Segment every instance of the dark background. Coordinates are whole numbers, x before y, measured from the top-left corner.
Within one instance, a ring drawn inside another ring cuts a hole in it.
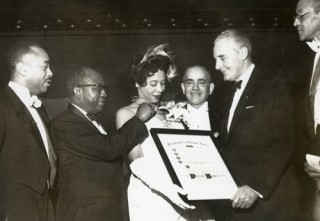
[[[75,0],[58,0],[54,1],[42,0],[21,1],[1,0],[0,5],[0,66],[1,70],[0,83],[1,88],[8,83],[9,75],[5,59],[7,49],[18,40],[35,40],[45,47],[51,59],[51,69],[54,75],[52,85],[47,94],[43,96],[49,108],[49,113],[53,116],[66,106],[66,97],[65,85],[66,77],[72,67],[76,65],[89,66],[101,71],[110,90],[108,100],[103,115],[103,119],[110,129],[114,129],[114,116],[117,109],[130,103],[130,97],[136,95],[135,88],[129,84],[126,76],[128,63],[138,53],[144,53],[148,46],[156,44],[169,43],[176,56],[176,63],[181,74],[189,65],[200,64],[206,66],[211,71],[215,85],[215,90],[211,100],[217,109],[224,102],[223,91],[225,87],[220,74],[214,68],[215,64],[212,54],[213,39],[222,31],[229,28],[241,29],[249,35],[253,44],[253,59],[256,65],[271,69],[276,73],[284,77],[293,90],[301,84],[302,80],[311,70],[312,65],[312,54],[305,44],[300,42],[296,30],[292,27],[296,1],[285,0],[281,1],[271,0],[267,1],[241,0],[236,1],[226,0],[206,0],[202,1],[188,0],[141,1]],[[170,92],[180,93],[180,84],[179,79],[168,87]],[[303,66],[306,61],[311,61],[310,66]]]

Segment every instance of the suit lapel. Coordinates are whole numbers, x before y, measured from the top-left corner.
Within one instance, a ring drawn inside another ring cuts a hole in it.
[[[233,118],[229,129],[229,133],[225,133],[227,134],[226,142],[228,140],[238,122],[241,116],[241,114],[247,105],[248,99],[249,101],[252,95],[259,85],[259,80],[258,82],[259,76],[259,71],[255,69],[254,69],[246,86],[241,96],[237,106],[235,110]]]
[[[308,127],[308,132],[313,140],[317,137],[315,135],[314,124],[314,111],[311,109],[315,106],[310,103],[315,101],[313,100],[312,100],[310,95],[311,85],[312,84],[311,82],[313,79],[313,77],[317,76],[319,74],[320,70],[320,59],[319,57],[316,65],[315,70],[312,77],[312,73],[311,76],[309,78],[309,86],[306,88],[308,89],[307,93],[308,97],[307,101],[307,114],[308,124],[307,129]]]
[[[72,112],[74,114],[81,118],[94,130],[100,133],[100,132],[89,119],[80,112],[74,105],[70,104],[68,106],[68,110]]]
[[[226,97],[228,97],[228,101],[227,106],[226,104],[224,110],[224,115],[223,119],[221,123],[222,133],[222,139],[223,143],[226,143],[228,139],[228,135],[229,137],[227,126],[228,128],[228,121],[230,108],[228,104],[228,103],[233,101],[229,101],[232,99],[233,95],[233,90],[231,90],[233,89],[229,90],[229,96]]]
[[[17,117],[19,118],[19,122],[21,122],[22,126],[32,134],[33,134],[35,139],[38,143],[41,149],[45,154],[46,152],[41,135],[37,127],[35,122],[32,117],[30,113],[23,103],[15,93],[10,87],[7,87],[5,91],[13,105],[13,108],[15,112]]]

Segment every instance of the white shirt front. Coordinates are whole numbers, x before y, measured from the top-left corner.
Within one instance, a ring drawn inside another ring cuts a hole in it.
[[[23,103],[27,108],[31,115],[40,133],[42,139],[45,146],[46,151],[49,157],[49,145],[51,145],[51,141],[49,137],[48,138],[48,133],[47,129],[38,112],[32,105],[30,91],[25,87],[14,82],[10,81],[8,85],[16,94]]]
[[[90,122],[92,122],[95,127],[99,130],[101,134],[107,135],[107,133],[104,129],[97,121],[93,120],[92,120],[87,116],[87,112],[78,106],[72,103],[72,105],[78,109]]]
[[[318,84],[316,88],[316,91],[314,101],[314,123],[314,129],[316,133],[316,128],[319,123],[320,125],[320,85],[318,81]],[[314,75],[317,63],[320,56],[320,43],[315,37],[314,41],[310,42],[307,42],[307,43],[312,50],[316,53],[313,66],[312,79],[310,83],[310,91],[311,89],[311,84],[313,80]],[[311,91],[308,92],[311,93]]]
[[[241,87],[241,88],[236,90],[232,103],[231,107],[229,111],[228,125],[227,126],[228,131],[229,131],[230,127],[234,114],[236,108],[243,92],[249,80],[253,70],[255,66],[254,64],[251,64],[247,70],[237,79],[236,78],[237,83],[238,81],[242,80]]]
[[[208,103],[207,101],[199,108],[198,109],[193,107],[189,104],[187,104],[187,109],[189,114],[188,119],[188,125],[189,129],[194,130],[206,130],[210,131],[211,129],[209,117]]]

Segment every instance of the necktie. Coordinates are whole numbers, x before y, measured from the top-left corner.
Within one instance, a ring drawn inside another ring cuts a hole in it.
[[[315,52],[317,53],[320,49],[320,43],[318,41],[314,40],[312,41],[306,42],[311,49]]]
[[[107,135],[107,133],[105,129],[104,129],[100,120],[100,115],[98,114],[93,114],[87,113],[87,117],[90,119],[92,124],[99,130],[101,134]]]
[[[37,108],[41,107],[42,104],[41,99],[40,101],[36,95],[32,95],[29,101],[31,107]]]
[[[230,111],[233,101],[234,96],[236,91],[241,88],[242,80],[233,83],[232,88],[231,92],[232,91],[229,98],[226,109],[227,114],[224,127],[226,134],[228,134],[229,130],[228,132],[228,127]],[[230,120],[232,120],[231,118]]]
[[[93,114],[87,113],[87,117],[92,121],[95,121],[99,124],[101,124],[100,121],[101,123],[100,118],[97,114]]]
[[[237,89],[241,89],[242,80],[241,80],[239,81],[238,81],[234,83],[232,89],[233,87],[234,93]]]

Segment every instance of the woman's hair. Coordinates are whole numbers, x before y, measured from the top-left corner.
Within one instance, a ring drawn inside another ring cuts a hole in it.
[[[175,65],[173,61],[172,54],[168,49],[168,45],[164,44],[166,45],[153,46],[149,48],[143,56],[141,55],[137,56],[132,60],[128,70],[130,83],[134,84],[136,83],[141,86],[145,86],[147,78],[152,76],[159,70],[163,70],[166,75],[167,80],[169,81],[177,75]]]

